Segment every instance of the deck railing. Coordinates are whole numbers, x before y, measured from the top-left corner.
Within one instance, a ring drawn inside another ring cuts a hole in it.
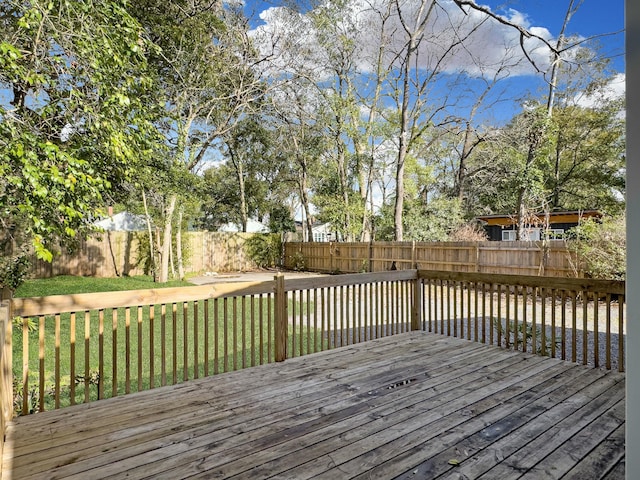
[[[27,414],[124,394],[293,357],[409,330],[411,310],[411,287],[417,278],[415,270],[381,274],[348,275],[292,280],[277,276],[273,281],[232,283],[189,287],[88,294],[64,295],[13,300],[14,315],[19,318],[13,334],[14,351],[23,353],[13,358],[14,408],[18,414]]]
[[[423,282],[425,300],[422,304],[424,324],[423,328],[429,331],[537,354],[559,358],[596,367],[624,371],[625,295],[625,282],[593,279],[462,273],[420,270],[418,275]]]
[[[124,394],[293,357],[414,330],[423,330],[501,346],[623,371],[624,283],[589,280],[405,270],[375,273],[342,275],[287,280],[277,275],[273,281],[219,284],[191,287],[14,299],[11,304],[17,320],[13,327],[13,372],[3,378],[13,378],[13,407],[18,414],[27,414]]]

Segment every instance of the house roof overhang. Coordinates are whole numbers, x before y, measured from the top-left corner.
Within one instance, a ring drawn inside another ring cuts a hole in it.
[[[602,218],[602,213],[597,210],[583,210],[581,211],[568,211],[544,213],[535,214],[529,219],[528,223],[532,225],[543,225],[547,223],[546,220],[548,214],[548,221],[549,225],[563,223],[580,223],[581,220],[594,217],[597,218]],[[508,226],[517,224],[517,215],[488,215],[475,217],[487,226]]]

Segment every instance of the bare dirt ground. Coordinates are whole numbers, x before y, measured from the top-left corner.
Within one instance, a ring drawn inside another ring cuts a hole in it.
[[[275,275],[281,272],[277,270],[260,270],[262,271],[242,272],[230,272],[206,274],[190,278],[188,281],[196,285],[202,285],[218,283],[237,282],[257,282],[273,280]],[[282,271],[286,279],[306,278],[313,277],[324,276],[324,274],[309,272]]]

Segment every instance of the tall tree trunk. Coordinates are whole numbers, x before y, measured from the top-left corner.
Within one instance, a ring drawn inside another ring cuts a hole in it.
[[[400,116],[399,147],[396,169],[396,195],[394,209],[394,221],[395,241],[403,241],[403,215],[405,190],[404,185],[405,162],[409,151],[411,141],[410,108],[409,104],[411,94],[410,87],[411,81],[410,77],[412,62],[423,36],[426,23],[434,9],[436,4],[435,0],[422,0],[415,18],[415,24],[412,28],[405,24],[400,11],[400,4],[396,1],[396,7],[408,39],[402,67],[402,98]],[[424,11],[427,4],[429,5],[427,11]]]
[[[178,275],[180,280],[184,281],[185,277],[184,264],[183,260],[182,237],[182,231],[183,209],[180,207],[178,217],[178,225],[176,233],[176,251],[178,271]]]
[[[307,229],[307,241],[312,242],[313,240],[313,224],[311,216],[310,209],[309,200],[307,190],[307,182],[306,175],[302,175],[299,182],[299,193],[302,206],[304,211],[305,221],[305,225],[302,227]]]
[[[341,189],[341,193],[344,207],[344,218],[343,227],[345,236],[347,241],[352,241],[350,206],[348,178],[344,148],[340,148],[339,159],[339,176]]]
[[[525,176],[532,167],[538,153],[538,149],[544,138],[547,134],[547,126],[553,115],[558,74],[562,60],[559,53],[555,53],[552,67],[547,100],[546,122],[542,122],[541,127],[532,133],[529,144],[529,148],[525,168]],[[525,181],[518,192],[517,240],[521,240],[524,232],[527,208],[526,201],[526,196],[529,190]],[[556,52],[560,52],[565,42],[565,38],[564,33],[572,16],[579,7],[574,8],[575,0],[570,0],[561,30],[556,43]]]
[[[147,225],[149,240],[149,247],[150,261],[151,265],[150,267],[154,282],[157,281],[157,264],[154,246],[154,241],[152,228],[151,223],[151,218],[148,210],[148,206],[144,189],[142,189],[142,196],[144,209],[145,213],[145,217]]]
[[[169,261],[172,242],[172,221],[173,215],[177,201],[177,195],[172,194],[165,212],[165,223],[162,243],[161,264],[161,268],[159,278],[159,283],[164,283],[168,281],[169,277]]]
[[[237,168],[238,181],[240,197],[240,207],[241,215],[242,231],[247,233],[248,221],[248,211],[246,197],[246,193],[244,173],[243,170],[242,165],[239,161],[236,170]]]

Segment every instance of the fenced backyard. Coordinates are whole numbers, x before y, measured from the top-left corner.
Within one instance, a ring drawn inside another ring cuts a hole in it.
[[[122,395],[371,340],[414,330],[422,330],[594,366],[624,371],[624,282],[613,281],[413,270],[401,270],[380,273],[339,275],[287,280],[280,276],[266,282],[245,282],[161,289],[16,299],[12,300],[14,323],[5,327],[6,341],[12,342],[13,410],[22,415]],[[3,382],[8,382],[6,369]]]

